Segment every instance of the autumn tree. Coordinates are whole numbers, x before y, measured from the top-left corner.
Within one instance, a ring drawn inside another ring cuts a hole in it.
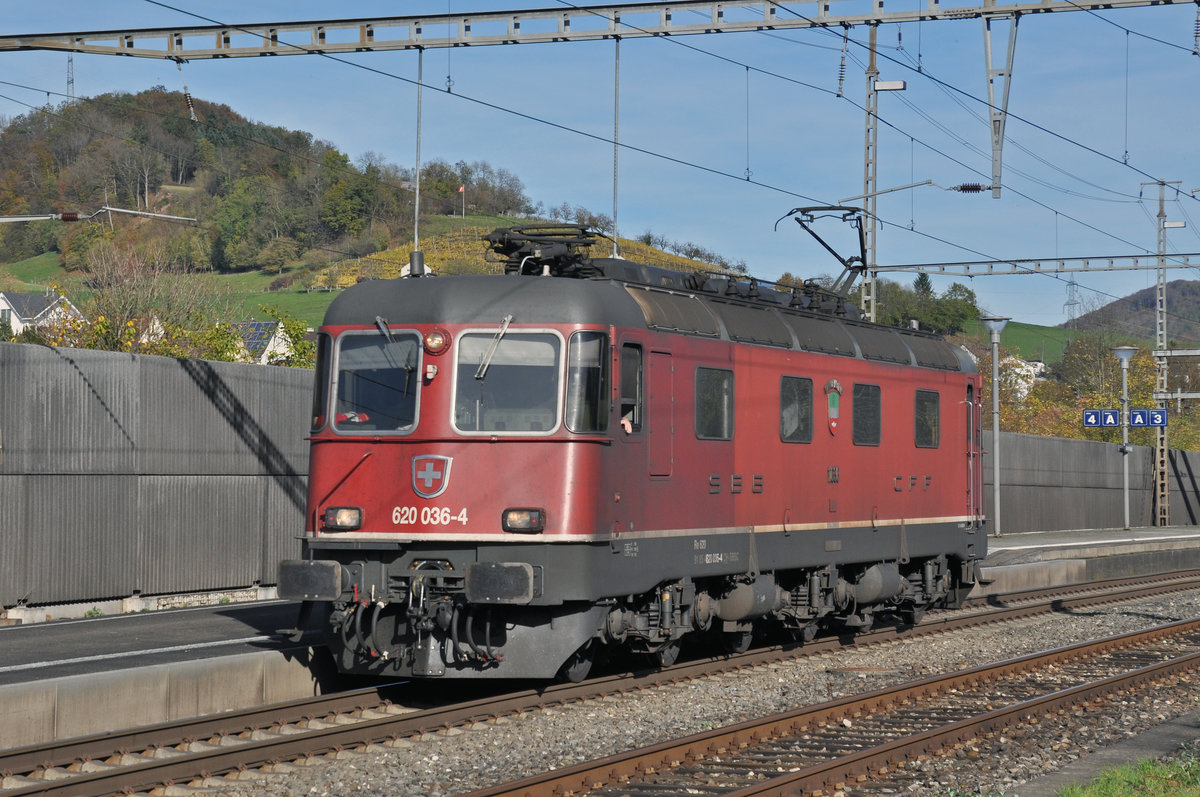
[[[227,292],[216,290],[212,282],[190,272],[172,269],[161,251],[155,248],[145,253],[104,240],[90,251],[87,264],[88,284],[93,296],[81,304],[87,321],[69,322],[56,332],[58,343],[91,348],[231,360],[236,350],[236,332],[220,329],[236,316],[236,306]]]

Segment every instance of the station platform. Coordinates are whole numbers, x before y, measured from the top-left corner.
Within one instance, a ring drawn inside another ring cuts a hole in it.
[[[0,626],[0,749],[305,697],[328,690],[338,681],[328,654],[313,631],[294,644],[277,632],[296,623],[297,604],[274,600],[231,605],[118,614],[103,617]],[[1200,526],[1118,530],[1037,532],[988,537],[988,555],[975,594],[993,594],[1065,584],[1200,568]]]
[[[145,612],[81,619],[71,619],[0,627],[0,745],[2,749],[296,699],[324,692],[337,678],[332,662],[314,632],[293,643],[277,630],[295,626],[298,604],[277,600],[245,604]]]
[[[988,537],[988,554],[980,568],[980,581],[972,595],[987,595],[1060,585],[1200,568],[1200,526],[1169,526],[1148,528],[1033,532]]]

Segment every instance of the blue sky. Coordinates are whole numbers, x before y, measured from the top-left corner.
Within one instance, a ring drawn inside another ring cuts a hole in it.
[[[991,259],[1072,257],[1153,253],[1156,246],[1157,189],[1139,183],[1179,179],[1184,198],[1169,197],[1167,216],[1188,226],[1169,231],[1168,252],[1200,252],[1200,205],[1189,193],[1199,188],[1200,58],[1193,55],[1197,6],[1189,4],[1141,9],[1027,15],[1019,25],[1004,152],[1004,194],[966,195],[926,186],[880,195],[877,260],[881,265]],[[786,271],[806,277],[836,271],[837,264],[794,223],[775,224],[791,207],[835,202],[863,191],[865,27],[852,28],[842,99],[836,96],[842,47],[841,32],[806,30],[622,41],[621,47],[620,140],[634,149],[620,152],[617,219],[622,236],[653,232],[745,261],[754,275],[771,280]],[[610,140],[613,133],[613,43],[597,42],[430,50],[425,54],[421,158],[488,162],[519,175],[534,202],[579,205],[612,214],[613,147],[608,143],[479,105],[471,97]],[[179,72],[174,62],[77,54],[74,59],[76,95],[187,85],[194,96],[228,105],[251,120],[312,132],[355,159],[367,151],[409,168],[415,160],[417,55],[411,51],[346,55],[347,64],[315,56],[192,61]],[[880,80],[907,80],[907,91],[879,95],[878,189],[931,180],[942,186],[991,181],[983,26],[978,19],[881,26],[879,32]],[[0,21],[2,35],[206,24],[186,11],[227,24],[532,7],[489,0],[428,2],[172,2],[170,8],[143,0],[111,0],[103,5],[68,0],[50,5],[7,4]],[[964,278],[987,311],[1035,323],[1065,322],[1069,275]],[[14,118],[66,91],[66,54],[0,53],[0,117]],[[1077,275],[1078,296],[1085,309],[1154,284],[1154,271]],[[1200,279],[1195,270],[1168,271],[1168,279]],[[833,221],[823,228],[838,242],[849,240]],[[996,26],[993,47],[1004,49],[1003,27]],[[939,291],[953,280],[935,278]]]

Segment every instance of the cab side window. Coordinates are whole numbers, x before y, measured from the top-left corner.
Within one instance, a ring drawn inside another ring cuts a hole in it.
[[[607,336],[601,332],[577,332],[571,336],[568,350],[566,408],[566,425],[570,431],[579,433],[602,432],[607,429],[609,412],[609,391],[608,374],[609,356]]]
[[[644,374],[643,361],[643,351],[641,345],[625,343],[621,348],[620,365],[620,402],[621,424],[626,433],[640,431],[643,423],[644,390],[643,385]]]

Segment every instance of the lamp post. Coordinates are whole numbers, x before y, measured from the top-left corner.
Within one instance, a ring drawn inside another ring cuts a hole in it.
[[[1124,530],[1130,530],[1129,483],[1129,463],[1128,459],[1129,449],[1128,440],[1129,416],[1128,372],[1130,360],[1138,348],[1131,346],[1113,347],[1113,352],[1119,358],[1122,374],[1122,414],[1121,418],[1122,442],[1120,450],[1122,455],[1123,473]]]
[[[992,511],[994,536],[1001,536],[1000,509],[1000,459],[999,366],[998,353],[1001,334],[1010,318],[990,316],[981,318],[981,322],[990,335],[992,351],[992,404],[993,426],[992,453],[993,477],[993,503]]]

